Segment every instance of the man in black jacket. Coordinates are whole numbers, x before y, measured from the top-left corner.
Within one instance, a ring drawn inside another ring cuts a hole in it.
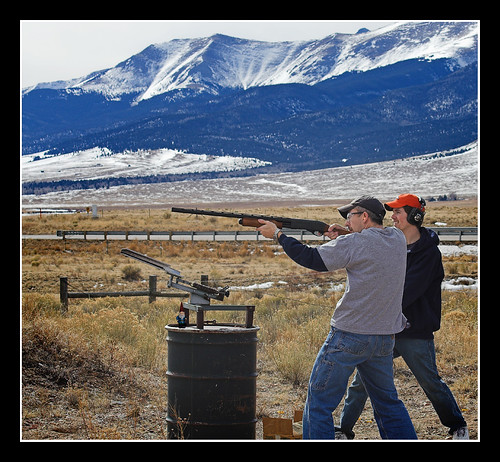
[[[438,373],[435,360],[434,338],[433,333],[440,328],[441,312],[441,285],[444,275],[441,254],[438,248],[439,238],[433,231],[421,226],[425,213],[425,201],[417,196],[410,194],[402,194],[394,201],[384,204],[386,209],[393,212],[392,218],[395,226],[405,233],[407,244],[407,258],[406,273],[402,304],[403,312],[408,321],[407,328],[396,335],[394,357],[401,356],[411,370],[436,411],[442,424],[450,428],[449,433],[456,439],[468,439],[467,425],[450,390]],[[367,395],[360,378],[357,373],[348,390],[336,437],[351,439],[355,436],[352,430],[364,407]]]

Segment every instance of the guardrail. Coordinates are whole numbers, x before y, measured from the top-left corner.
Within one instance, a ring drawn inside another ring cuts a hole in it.
[[[144,231],[98,231],[58,230],[56,235],[64,239],[82,239],[115,240],[127,240],[131,239],[148,240],[167,240],[171,241],[186,240],[224,241],[231,240],[237,241],[244,240],[270,240],[262,236],[259,231]],[[437,233],[441,241],[477,242],[478,238],[478,227],[427,227]],[[327,237],[323,236],[318,237],[306,231],[298,230],[285,230],[286,234],[295,237],[301,241],[325,241]]]
[[[428,229],[432,229],[439,237],[441,241],[446,241],[455,240],[461,242],[478,242],[478,228],[476,227],[427,227]]]
[[[81,231],[75,230],[65,231],[57,230],[57,236],[64,239],[69,238],[97,239],[110,240],[127,240],[131,239],[154,240],[221,240],[239,240],[237,237],[268,240],[257,231]],[[307,232],[299,230],[298,234]]]

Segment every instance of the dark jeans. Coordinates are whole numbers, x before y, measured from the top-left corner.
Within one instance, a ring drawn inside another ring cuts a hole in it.
[[[311,374],[303,417],[303,439],[335,439],[335,431],[332,413],[341,401],[347,388],[349,378],[356,367],[361,376],[372,402],[380,434],[383,439],[417,439],[416,433],[404,404],[399,400],[393,379],[392,353],[394,346],[394,335],[365,335],[350,333],[332,328],[316,358]]]
[[[451,391],[438,374],[435,357],[434,341],[425,339],[396,338],[393,357],[402,357],[412,372],[436,411],[442,424],[450,428],[450,434],[458,428],[466,426],[465,421]],[[368,396],[358,371],[348,390],[341,416],[340,429],[349,436],[353,436],[353,428],[362,412]]]

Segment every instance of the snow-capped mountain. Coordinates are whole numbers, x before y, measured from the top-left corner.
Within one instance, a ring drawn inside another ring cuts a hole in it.
[[[461,67],[477,60],[478,22],[410,22],[398,23],[375,30],[354,34],[333,34],[321,40],[293,42],[265,42],[241,39],[221,35],[192,39],[181,39],[153,45],[110,69],[95,72],[79,79],[41,84],[24,90],[48,88],[100,93],[111,99],[118,99],[125,95],[135,95],[135,103],[174,90],[189,89],[217,94],[221,89],[247,89],[253,87],[295,83],[313,85],[346,72],[365,71],[407,60],[419,58],[429,60],[444,58],[452,59],[454,67]]]
[[[23,163],[27,190],[40,191],[81,188],[84,183],[89,187],[109,187],[111,179],[117,184],[164,182],[195,177],[208,178],[312,170],[384,161],[454,149],[477,141],[478,75],[478,22],[406,22],[356,34],[334,34],[316,41],[268,43],[217,35],[207,38],[175,40],[153,45],[112,68],[95,72],[79,79],[39,84],[22,91],[22,124],[23,156],[31,155]]]

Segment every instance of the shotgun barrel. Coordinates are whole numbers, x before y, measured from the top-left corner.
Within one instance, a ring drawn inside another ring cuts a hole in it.
[[[329,225],[321,221],[316,220],[300,219],[285,217],[271,216],[239,213],[205,210],[180,208],[176,207],[172,207],[172,212],[200,215],[216,216],[232,218],[238,218],[240,226],[259,227],[262,225],[258,220],[261,219],[273,222],[279,229],[298,229],[307,231],[318,236],[322,235],[328,231]],[[350,232],[346,230],[344,232],[339,230],[339,234],[347,234]]]

